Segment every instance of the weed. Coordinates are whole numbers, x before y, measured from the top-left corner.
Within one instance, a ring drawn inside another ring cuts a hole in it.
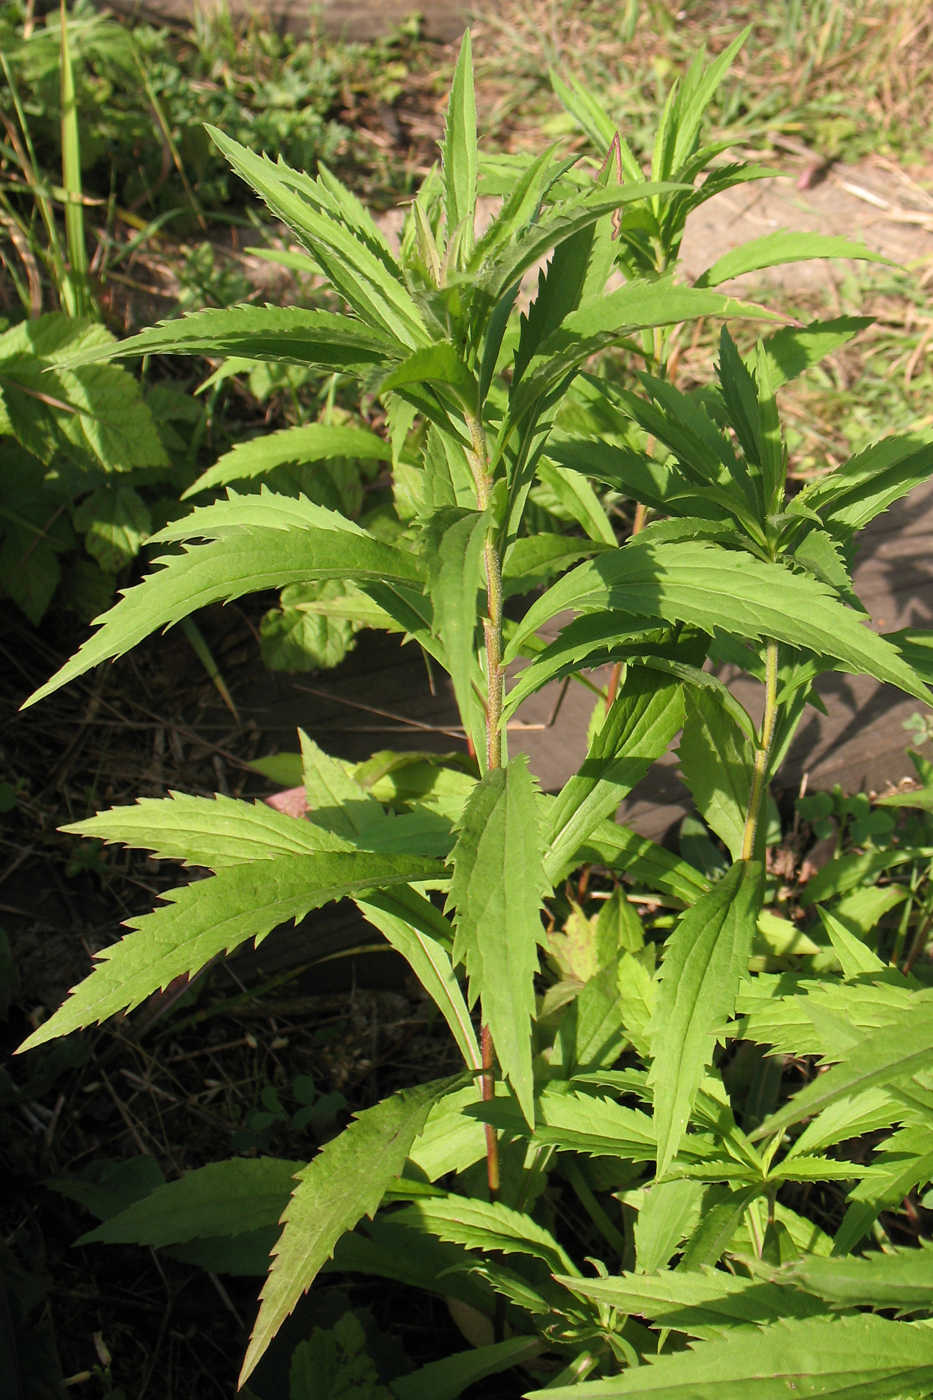
[[[396,256],[360,203],[326,170],[314,178],[213,133],[234,169],[293,230],[345,309],[213,308],[73,358],[66,365],[155,352],[225,354],[355,376],[384,404],[388,438],[378,449],[407,494],[407,535],[400,541],[303,495],[230,493],[156,535],[184,545],[100,619],[98,629],[30,703],[209,601],[348,578],[385,628],[407,634],[448,674],[473,759],[423,794],[379,789],[302,735],[306,820],[222,797],[145,799],[67,828],[209,869],[138,920],[22,1050],[131,1008],[238,946],[337,898],[349,898],[410,966],[448,1026],[464,1072],[418,1082],[365,1109],[307,1163],[269,1156],[214,1162],[113,1211],[85,1240],[172,1247],[214,1269],[220,1256],[247,1270],[282,1223],[240,1380],[260,1387],[262,1357],[319,1272],[330,1266],[421,1286],[473,1319],[471,1348],[389,1379],[395,1397],[460,1393],[475,1380],[517,1366],[534,1396],[773,1396],[792,1388],[888,1395],[925,1391],[933,1373],[928,1252],[885,1214],[929,1178],[931,1038],[924,916],[886,964],[867,936],[879,914],[837,903],[806,931],[782,916],[767,876],[768,790],[823,670],[867,673],[931,704],[928,635],[878,636],[854,604],[848,566],[859,529],[930,474],[931,434],[885,438],[792,495],[777,400],[781,387],[860,329],[852,317],[800,326],[716,290],[728,278],[787,259],[868,250],[812,235],[774,234],[715,259],[690,287],[673,276],[686,215],[719,187],[755,177],[754,167],[715,165],[722,148],[701,143],[701,119],[741,42],[693,64],[663,105],[649,179],[587,86],[565,86],[566,109],[607,153],[590,165],[557,154],[485,158],[478,147],[469,37],[453,77],[441,165],[417,194]],[[508,720],[524,695],[609,661],[621,669],[598,705],[586,762],[554,798],[541,795],[523,758],[508,756]],[[620,802],[680,732],[679,762],[700,817],[727,855],[710,873],[610,820]],[[683,391],[666,375],[679,326],[703,318],[765,320],[770,332],[743,357],[723,326],[714,375]],[[764,716],[758,724],[704,666],[715,641],[760,682]],[[360,1329],[345,1325],[317,1343],[376,1394],[383,1378],[361,1355]],[[620,342],[642,366],[635,391],[586,372],[593,354]],[[640,529],[620,545],[593,483],[635,499]],[[809,883],[808,903],[852,889],[865,872],[854,861]],[[540,530],[528,504],[542,487],[580,530]],[[309,424],[303,460],[342,453],[336,424]],[[502,199],[484,233],[475,224],[478,189]],[[253,478],[271,465],[251,442],[243,448]],[[549,256],[523,311],[522,278]],[[777,1076],[764,1051],[787,1056],[795,1075]],[[595,915],[583,906],[587,887],[609,896]]]

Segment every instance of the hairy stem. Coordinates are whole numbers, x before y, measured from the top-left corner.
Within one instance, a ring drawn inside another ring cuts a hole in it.
[[[768,641],[766,649],[765,708],[758,740],[747,814],[744,830],[741,856],[742,860],[753,860],[759,845],[767,774],[777,715],[777,689],[778,647],[776,642]]]
[[[504,700],[504,677],[502,667],[502,641],[503,595],[500,561],[495,523],[490,521],[484,547],[484,561],[487,595],[487,611],[483,620],[486,660],[486,760],[487,772],[502,766],[501,724]],[[468,414],[466,420],[472,443],[472,452],[468,455],[474,481],[478,508],[483,512],[488,509],[492,487],[485,436],[481,422]],[[481,1082],[482,1099],[489,1102],[494,1096],[494,1046],[488,1025],[482,1024],[481,1036],[483,1070]],[[495,1129],[490,1125],[485,1126],[489,1199],[497,1199],[500,1182],[498,1143]]]

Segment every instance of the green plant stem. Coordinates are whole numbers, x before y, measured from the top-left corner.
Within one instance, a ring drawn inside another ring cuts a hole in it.
[[[752,860],[760,843],[759,839],[768,768],[777,715],[777,689],[778,647],[776,642],[768,641],[766,649],[765,707],[755,758],[751,789],[740,857],[744,860]]]
[[[494,523],[490,521],[484,547],[484,562],[487,592],[487,611],[483,621],[486,658],[487,693],[486,698],[486,771],[492,771],[502,766],[501,724],[504,700],[504,678],[501,664],[503,603],[501,568]],[[478,509],[488,511],[492,485],[488,467],[488,456],[482,423],[468,413],[466,420],[473,447],[469,461],[475,484]],[[494,1046],[488,1024],[483,1024],[481,1030],[482,1065],[481,1090],[483,1102],[494,1098]],[[500,1185],[498,1143],[495,1129],[487,1124],[485,1128],[488,1191],[491,1201],[497,1198]]]

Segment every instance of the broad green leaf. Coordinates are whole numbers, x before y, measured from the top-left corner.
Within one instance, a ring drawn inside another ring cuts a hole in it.
[[[502,564],[503,584],[506,594],[530,592],[544,585],[556,574],[563,573],[568,566],[609,546],[575,536],[540,531],[533,535],[516,538],[509,546]]]
[[[115,606],[95,620],[98,629],[60,670],[24,703],[29,706],[101,662],[122,655],[155,630],[175,623],[210,602],[227,601],[253,591],[319,578],[391,579],[412,580],[417,576],[417,565],[412,556],[367,536],[310,528],[289,531],[259,526],[153,561],[164,566],[124,593]]]
[[[634,1237],[638,1274],[650,1274],[665,1267],[684,1239],[691,1235],[698,1222],[705,1188],[701,1183],[687,1179],[654,1182],[647,1189],[635,1222]]]
[[[926,479],[933,473],[933,431],[915,431],[909,434],[884,439],[856,454],[830,474],[807,486],[791,503],[789,509],[793,512],[805,509],[816,511],[829,529],[847,536],[859,530]]]
[[[542,1260],[550,1269],[570,1273],[576,1272],[572,1261],[551,1233],[526,1214],[498,1202],[486,1202],[473,1198],[451,1194],[418,1200],[404,1209],[395,1217],[400,1224],[430,1233],[442,1240],[474,1250],[524,1254]]]
[[[392,1393],[399,1400],[455,1400],[470,1386],[488,1376],[498,1374],[533,1358],[543,1350],[545,1345],[543,1339],[535,1336],[517,1336],[501,1341],[454,1354],[392,1381]]]
[[[794,1141],[784,1162],[789,1162],[798,1154],[816,1153],[838,1143],[889,1128],[903,1117],[903,1105],[885,1089],[869,1089],[825,1108]]]
[[[779,1053],[823,1055],[835,1060],[844,1058],[854,1042],[870,1036],[895,1022],[911,1005],[910,984],[893,970],[887,970],[884,981],[843,983],[835,980],[809,981],[786,976],[772,979],[760,976],[742,985],[736,1009],[743,1017],[739,1037],[770,1045]]]
[[[243,305],[235,308],[212,308],[164,322],[119,342],[92,345],[64,361],[64,368],[69,370],[95,361],[160,353],[228,357],[296,364],[328,371],[362,372],[400,358],[403,352],[396,342],[379,330],[345,315],[299,308]]]
[[[921,1241],[920,1247],[895,1249],[884,1253],[874,1253],[858,1258],[853,1257],[826,1259],[808,1256],[782,1270],[778,1278],[837,1306],[907,1309],[922,1308],[929,1310],[933,1304],[933,1247]]]
[[[697,278],[694,285],[701,287],[715,287],[735,277],[774,266],[810,259],[839,257],[848,259],[883,262],[891,260],[863,244],[840,237],[787,230],[777,230],[759,238],[748,241],[725,254]]]
[[[382,438],[363,428],[346,425],[315,423],[287,428],[240,443],[224,454],[183,493],[182,499],[219,485],[260,477],[285,464],[305,464],[333,457],[343,457],[382,461],[391,460],[391,448]]]
[[[658,1145],[658,1176],[663,1175],[680,1148],[696,1094],[713,1051],[717,1030],[733,1011],[740,978],[745,975],[761,902],[761,866],[755,862],[739,862],[682,917],[666,944],[658,999],[650,1030],[654,1054],[649,1079],[654,1095],[654,1113]]]
[[[207,1237],[233,1236],[276,1224],[290,1195],[296,1175],[305,1162],[268,1157],[234,1158],[187,1172],[177,1180],[165,1183],[82,1236],[80,1243],[131,1243],[159,1247]]]
[[[279,493],[262,486],[258,494],[243,495],[228,489],[225,497],[192,509],[189,514],[169,522],[151,536],[149,541],[162,542],[188,541],[196,538],[219,539],[238,531],[247,532],[258,527],[289,532],[310,528],[366,539],[372,538],[364,528],[339,511],[316,503],[303,496],[296,498]]]
[[[907,1007],[879,1031],[855,1044],[842,1060],[810,1082],[781,1109],[770,1117],[752,1134],[753,1138],[772,1135],[805,1117],[811,1116],[838,1100],[872,1088],[896,1083],[913,1077],[933,1065],[933,993],[918,992],[913,994]]]
[[[347,850],[346,842],[329,840],[329,831],[274,810],[263,802],[235,800],[218,794],[211,799],[171,792],[167,799],[139,798],[134,805],[109,809],[84,820],[62,827],[63,831],[153,852],[157,859],[174,859],[215,870],[288,855]]]
[[[448,1094],[433,1106],[423,1129],[410,1151],[410,1161],[431,1183],[450,1172],[460,1173],[485,1158],[487,1150],[484,1128],[475,1118],[463,1112],[477,1102],[478,1092],[476,1083],[471,1083]],[[497,1094],[508,1095],[508,1088],[501,1083],[496,1086]]]
[[[481,1000],[483,1019],[490,1029],[501,1069],[515,1092],[526,1118],[531,1123],[533,1087],[531,1025],[535,1009],[533,980],[538,964],[538,943],[542,940],[541,901],[546,884],[542,862],[537,789],[522,755],[503,769],[491,769],[474,788],[463,812],[452,857],[454,871],[447,905],[456,911],[454,960],[464,963],[469,979],[471,1001]]]
[[[82,502],[73,515],[73,523],[78,531],[84,534],[85,547],[105,573],[117,574],[135,558],[152,528],[149,508],[133,487],[110,485],[97,490]]]
[[[603,506],[593,488],[584,476],[544,461],[539,464],[537,471],[538,481],[553,498],[560,510],[580,525],[590,539],[611,548],[617,545],[616,536]],[[535,492],[535,500],[541,495],[540,486]]]
[[[762,1326],[791,1316],[804,1317],[827,1311],[820,1304],[774,1282],[742,1277],[709,1268],[693,1271],[681,1268],[672,1270],[652,1270],[596,1279],[558,1278],[561,1283],[577,1296],[645,1318],[659,1325],[700,1338],[727,1336],[738,1327]]]
[[[563,627],[555,640],[545,647],[518,673],[505,701],[504,711],[507,718],[514,714],[519,705],[549,682],[608,664],[641,660],[657,651],[672,653],[676,648],[670,629],[650,625],[647,619],[639,621],[625,614],[608,612],[581,617]]]
[[[449,1088],[449,1081],[433,1081],[402,1091],[358,1114],[345,1131],[329,1142],[301,1172],[282,1219],[282,1229],[261,1297],[261,1304],[240,1375],[240,1385],[248,1378],[280,1327],[333,1252],[338,1240],[365,1216],[373,1217],[390,1182],[400,1175],[411,1146],[423,1126],[430,1107]]]
[[[684,1353],[660,1356],[651,1367],[637,1367],[610,1379],[528,1393],[528,1400],[639,1400],[642,1396],[658,1400],[787,1400],[788,1395],[830,1397],[834,1400],[885,1400],[926,1394],[933,1383],[933,1331],[921,1325],[889,1321],[869,1315],[829,1319],[778,1320],[758,1330],[740,1328],[724,1339],[701,1343]]]
[[[387,907],[381,907],[372,900],[356,900],[357,904],[366,919],[383,933],[388,941],[407,961],[412,971],[444,1017],[468,1068],[478,1072],[482,1067],[482,1059],[464,998],[453,972],[450,958],[442,943],[404,916]],[[442,917],[425,899],[424,903],[438,918]],[[391,893],[383,897],[383,902],[391,904]]]
[[[456,391],[457,401],[472,409],[476,403],[478,392],[477,382],[461,358],[455,345],[449,341],[441,341],[428,346],[420,347],[393,369],[380,383],[380,393],[427,383],[436,383],[448,385]]]
[[[227,869],[212,877],[163,894],[165,905],[127,923],[132,931],[115,944],[102,951],[92,973],[73,990],[66,1003],[24,1041],[23,1050],[133,1007],[180,976],[195,974],[219,953],[229,952],[250,937],[259,941],[282,922],[299,919],[322,904],[388,885],[432,878],[443,870],[436,862],[409,856],[389,856],[366,853],[291,854]]]
[[[683,734],[678,750],[681,771],[699,813],[716,834],[722,839],[734,860],[740,859],[750,802],[755,749],[745,734],[741,733],[716,696],[707,690],[689,688],[684,696],[685,716]]]
[[[510,641],[506,659],[514,657],[522,641],[546,621],[568,608],[587,613],[609,608],[691,624],[709,632],[719,629],[753,640],[769,638],[797,647],[806,647],[856,673],[864,673],[889,682],[930,704],[933,697],[914,671],[888,642],[868,630],[860,616],[837,600],[830,590],[813,578],[793,574],[780,565],[701,541],[639,544],[637,540],[580,565],[550,588],[528,611]]]
[[[357,590],[348,596],[348,585],[342,580],[329,579],[291,585],[282,590],[278,605],[263,616],[260,625],[260,645],[263,662],[269,669],[296,672],[336,668],[355,646],[356,633],[363,624],[366,606],[375,607]],[[392,623],[383,613],[384,623]]]
[[[842,921],[827,910],[818,908],[818,912],[835,951],[840,961],[844,978],[849,980],[863,974],[876,974],[884,970],[885,965],[876,953],[851,932]]]
[[[674,737],[683,722],[682,687],[646,670],[631,671],[592,743],[580,772],[569,779],[549,809],[544,864],[548,880],[554,878],[607,816],[612,814]]]
[[[448,241],[452,239],[456,230],[465,227],[467,231],[463,251],[468,258],[472,248],[478,164],[475,99],[470,34],[468,29],[462,39],[449,97],[444,140],[441,145]]]

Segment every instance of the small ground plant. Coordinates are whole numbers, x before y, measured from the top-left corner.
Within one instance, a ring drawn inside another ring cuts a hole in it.
[[[305,496],[227,494],[156,535],[179,549],[99,620],[99,628],[31,702],[203,605],[259,589],[349,581],[369,621],[411,637],[450,678],[474,766],[420,765],[420,783],[341,763],[301,736],[307,820],[221,797],[146,799],[68,828],[208,869],[132,927],[22,1049],[132,1009],[154,991],[327,902],[348,897],[408,963],[445,1020],[465,1066],[460,1076],[414,1084],[363,1111],[308,1162],[244,1156],[197,1170],[107,1217],[89,1239],[177,1247],[215,1262],[275,1247],[240,1382],[248,1383],[277,1332],[322,1268],[366,1273],[425,1288],[481,1316],[475,1347],[411,1371],[382,1376],[363,1366],[355,1394],[453,1398],[482,1377],[519,1365],[524,1395],[777,1400],[791,1392],[867,1397],[926,1395],[933,1384],[933,1252],[898,1244],[883,1214],[928,1180],[933,1153],[933,1014],[919,954],[909,968],[874,949],[869,924],[830,913],[806,934],[777,910],[764,862],[768,791],[820,673],[867,673],[931,704],[929,653],[920,636],[881,637],[867,626],[849,575],[857,531],[931,472],[930,434],[883,439],[794,496],[788,493],[777,391],[861,328],[856,319],[778,325],[744,358],[723,326],[714,378],[684,393],[667,372],[678,328],[701,317],[778,319],[717,289],[736,274],[804,256],[872,256],[840,240],[777,232],[715,260],[692,287],[675,280],[679,241],[691,207],[760,171],[700,142],[701,117],[741,40],[712,64],[698,58],[664,105],[649,179],[587,88],[562,84],[566,107],[608,150],[601,166],[541,154],[489,159],[478,153],[469,37],[452,83],[441,166],[420,189],[396,253],[359,202],[324,169],[315,179],[212,133],[233,167],[297,236],[345,310],[252,307],[203,311],[79,357],[197,352],[297,364],[355,376],[385,404],[392,474],[410,505],[404,546]],[[621,668],[615,692],[599,701],[586,761],[555,797],[540,793],[523,757],[508,755],[508,721],[527,694],[610,661]],[[727,856],[710,874],[611,820],[621,801],[680,733],[679,760],[699,814]],[[757,724],[704,665],[714,648],[760,679],[763,717]],[[595,868],[608,896],[598,917],[557,916],[569,875]],[[636,392],[586,372],[594,353],[621,343],[642,365]],[[638,502],[641,529],[620,546],[596,487]],[[296,1350],[291,1394],[308,1396],[322,1341]],[[344,1323],[326,1344],[357,1366],[363,1329]],[[540,529],[537,508],[558,498],[580,530]],[[489,227],[477,228],[477,192],[502,197]],[[781,1078],[769,1051],[824,1072]],[[627,898],[633,888],[652,891],[651,919]],[[547,257],[527,306],[522,279]],[[248,476],[268,466],[257,448]]]

